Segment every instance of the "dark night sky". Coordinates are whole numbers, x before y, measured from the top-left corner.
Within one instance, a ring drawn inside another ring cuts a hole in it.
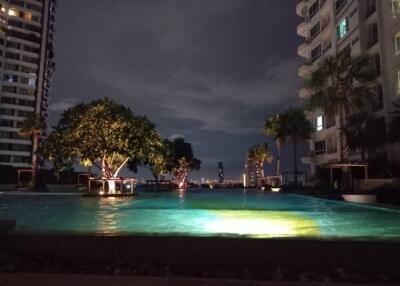
[[[296,34],[296,26],[299,20],[295,13],[295,1],[290,0],[89,0],[59,0],[57,14],[56,55],[57,68],[52,90],[51,121],[55,122],[60,112],[76,103],[106,96],[128,106],[137,114],[147,115],[156,125],[163,137],[183,136],[192,143],[196,154],[203,162],[201,171],[194,173],[193,177],[217,177],[217,161],[224,161],[226,178],[239,179],[243,168],[246,150],[250,145],[267,140],[262,134],[263,122],[266,115],[298,104],[297,93],[300,82],[297,76],[297,68],[301,62],[295,51],[300,40]],[[292,170],[290,148],[286,148],[283,170]],[[148,173],[142,172],[138,177],[146,177]]]

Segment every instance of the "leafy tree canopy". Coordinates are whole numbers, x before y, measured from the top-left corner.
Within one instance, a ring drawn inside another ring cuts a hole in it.
[[[307,102],[308,108],[312,110],[320,108],[327,113],[336,113],[345,107],[358,108],[363,108],[371,100],[374,93],[374,83],[376,76],[376,70],[371,57],[363,55],[356,57],[351,57],[348,53],[342,52],[334,56],[330,56],[325,59],[318,70],[312,74],[311,78],[306,81],[305,87],[311,91],[311,95]]]
[[[273,156],[269,149],[269,147],[267,143],[259,143],[249,148],[248,153],[248,159],[253,162],[256,163],[263,165],[264,162],[271,164],[273,159]]]
[[[62,115],[57,125],[48,137],[46,144],[46,154],[50,161],[54,162],[56,166],[61,166],[73,162],[78,162],[87,167],[93,165],[98,167],[101,171],[103,177],[109,178],[117,176],[119,172],[129,160],[140,160],[150,153],[154,152],[162,143],[160,138],[155,129],[155,125],[145,117],[135,116],[130,109],[118,104],[111,100],[104,98],[105,99],[96,100],[86,104],[82,103],[75,106],[65,111]]]
[[[172,172],[180,167],[180,162],[184,159],[190,170],[200,170],[201,161],[195,157],[193,152],[192,145],[184,140],[183,138],[178,138],[171,142],[167,140],[166,142],[169,146],[170,150],[170,158],[168,164],[168,169]]]

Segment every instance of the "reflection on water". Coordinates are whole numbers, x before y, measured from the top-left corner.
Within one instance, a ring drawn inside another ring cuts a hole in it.
[[[125,198],[108,197],[106,198],[100,198],[97,200],[98,206],[95,217],[97,224],[97,232],[104,234],[116,234],[121,231],[119,225],[121,225],[124,218],[124,213],[119,210],[130,203],[132,199],[131,197]]]
[[[306,236],[311,237],[320,236],[320,231],[318,226],[314,220],[295,213],[283,211],[215,211],[216,218],[210,221],[205,224],[205,230],[209,232],[218,232],[222,233],[244,235],[250,237],[264,238],[271,237],[293,237]]]

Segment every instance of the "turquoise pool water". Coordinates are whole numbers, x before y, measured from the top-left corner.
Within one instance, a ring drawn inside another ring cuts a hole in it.
[[[123,234],[168,235],[250,237],[256,238],[289,237],[345,238],[358,239],[400,239],[400,211],[396,210],[325,200],[302,196],[239,190],[195,190],[197,191],[162,193],[142,193],[132,198],[86,198],[74,193],[50,193],[46,194],[8,193],[0,194],[0,219],[17,219],[17,232],[58,232],[91,233],[114,235]]]

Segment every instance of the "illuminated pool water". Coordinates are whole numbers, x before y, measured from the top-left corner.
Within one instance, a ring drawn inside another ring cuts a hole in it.
[[[400,239],[400,211],[293,195],[276,194],[254,191],[232,190],[198,190],[185,193],[174,192],[170,193],[142,193],[132,198],[84,198],[75,193],[52,194],[0,194],[0,219],[17,219],[17,232],[63,232],[113,234],[181,235],[196,236],[226,236],[233,237],[242,236],[258,238],[281,237],[295,237],[393,239]]]

